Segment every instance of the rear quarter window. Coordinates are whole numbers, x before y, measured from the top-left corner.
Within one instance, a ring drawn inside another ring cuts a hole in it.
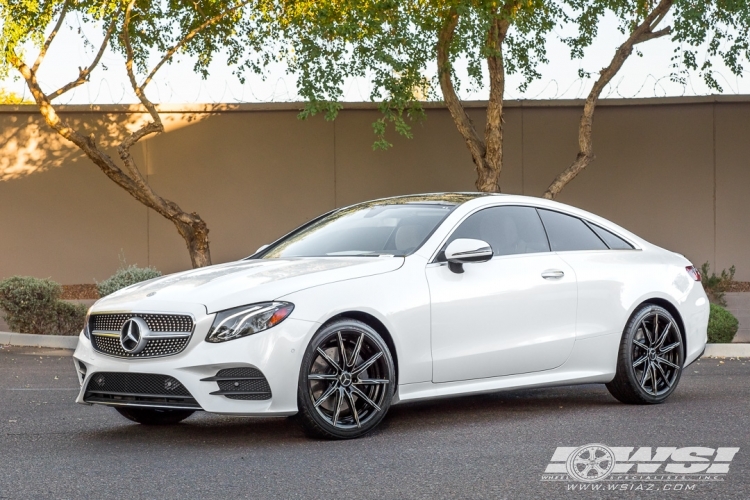
[[[632,245],[623,239],[611,232],[592,223],[587,223],[592,230],[605,242],[610,249],[619,250],[631,250],[635,248]]]
[[[562,213],[544,209],[538,209],[539,214],[545,227],[552,251],[606,250],[608,247],[596,233],[585,223],[581,219]]]

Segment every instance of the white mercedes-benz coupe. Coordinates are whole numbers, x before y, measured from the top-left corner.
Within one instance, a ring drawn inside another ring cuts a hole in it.
[[[372,430],[384,417],[390,406],[399,402],[521,388],[602,382],[620,402],[635,404],[661,403],[675,390],[683,369],[705,350],[709,305],[697,271],[685,257],[658,247],[600,217],[560,203],[524,196],[445,193],[386,198],[337,209],[318,217],[243,260],[174,274],[134,285],[101,299],[91,308],[74,357],[81,385],[77,403],[110,405],[126,418],[144,424],[175,424],[198,410],[242,416],[295,416],[309,435],[330,438],[355,438]]]

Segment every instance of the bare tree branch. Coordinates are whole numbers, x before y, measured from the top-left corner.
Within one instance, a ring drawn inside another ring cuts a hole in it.
[[[662,37],[668,35],[672,33],[672,27],[667,27],[662,29],[655,32],[647,32],[642,35],[638,40],[636,40],[634,44],[638,44],[654,39]]]
[[[132,87],[136,95],[147,110],[156,124],[160,127],[158,131],[162,131],[163,128],[160,117],[154,105],[145,95],[142,88],[138,85],[133,68],[133,51],[129,33],[130,22],[132,9],[135,4],[135,0],[131,0],[125,11],[125,17],[122,30],[121,37],[126,49],[126,70]]]
[[[72,89],[77,87],[88,81],[90,74],[99,63],[107,46],[116,25],[116,22],[119,17],[119,11],[116,16],[111,21],[106,33],[103,41],[92,63],[87,68],[83,69],[79,68],[79,75],[77,79],[67,84],[47,96],[50,101],[56,98]]]
[[[661,22],[666,16],[669,10],[670,9],[667,9],[657,16],[649,26],[649,27],[648,31],[653,32],[655,29]]]
[[[483,163],[486,147],[476,130],[472,121],[461,104],[454,87],[451,78],[450,48],[459,19],[458,13],[452,8],[445,17],[444,24],[440,32],[437,47],[437,56],[438,74],[444,100],[459,131],[464,138],[474,161],[479,169]]]
[[[132,195],[139,201],[150,207],[154,208],[151,202],[141,194],[133,180],[124,173],[114,162],[111,157],[99,149],[92,138],[84,136],[76,131],[58,115],[40,87],[36,77],[36,73],[15,55],[11,54],[10,61],[20,72],[25,81],[40,110],[42,116],[50,127],[62,136],[75,144],[113,181]]]
[[[70,0],[66,0],[62,7],[59,17],[54,27],[41,48],[37,58],[30,69],[34,73],[36,73],[46,54],[50,46],[61,27],[65,18]]]
[[[627,40],[619,47],[609,65],[601,71],[599,78],[594,84],[585,102],[579,126],[579,151],[575,160],[571,165],[557,176],[542,196],[548,199],[554,199],[566,185],[570,182],[594,160],[592,135],[594,111],[599,97],[604,88],[618,72],[632,52],[635,44],[663,36],[671,32],[671,28],[665,28],[654,33],[650,29],[663,19],[673,4],[673,0],[662,0],[633,31]]]

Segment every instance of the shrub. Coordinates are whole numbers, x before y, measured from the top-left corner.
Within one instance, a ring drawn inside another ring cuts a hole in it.
[[[722,306],[726,306],[726,302],[724,296],[734,278],[735,272],[735,266],[731,266],[728,271],[723,269],[718,276],[714,273],[709,274],[710,268],[709,263],[705,262],[701,267],[702,283],[710,302]]]
[[[57,328],[55,332],[62,335],[78,335],[85,324],[85,320],[87,312],[86,306],[79,304],[74,304],[62,301],[58,301],[55,306],[55,311],[57,322]]]
[[[55,305],[62,291],[60,285],[48,279],[40,279],[29,277],[15,276],[0,282],[0,306],[5,312],[4,318],[11,330],[17,332],[41,334],[48,333],[56,324]]]
[[[11,330],[16,332],[38,334],[58,334],[73,335],[78,334],[84,324],[86,312],[85,306],[71,304],[58,300],[63,290],[60,285],[49,279],[41,279],[30,277],[15,276],[0,282],[0,306],[5,312],[4,318]]]
[[[710,313],[708,327],[708,343],[731,343],[738,329],[738,321],[729,311],[718,305],[710,304]]]
[[[161,276],[161,272],[152,267],[140,268],[135,265],[126,266],[123,262],[121,266],[114,275],[102,282],[96,282],[100,297],[104,297],[121,289],[137,283],[159,277]]]

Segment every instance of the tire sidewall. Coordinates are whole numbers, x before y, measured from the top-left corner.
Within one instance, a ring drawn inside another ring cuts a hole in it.
[[[636,376],[635,371],[632,365],[634,361],[632,358],[632,345],[633,339],[637,332],[639,323],[647,316],[653,313],[657,313],[661,316],[669,318],[680,336],[679,356],[679,366],[683,367],[684,363],[684,356],[685,348],[684,341],[679,325],[671,313],[662,307],[654,305],[649,305],[639,309],[632,317],[628,323],[624,335],[625,348],[624,353],[624,359],[620,360],[627,375],[628,381],[641,398],[646,402],[654,404],[664,402],[675,390],[680,380],[682,373],[682,368],[678,372],[674,382],[668,392],[658,396],[655,396],[643,390]]]
[[[378,426],[386,414],[392,402],[395,384],[395,367],[389,347],[379,334],[367,324],[356,320],[346,319],[341,319],[325,325],[315,334],[309,343],[302,361],[298,381],[298,408],[302,418],[310,418],[329,437],[340,439],[348,439],[360,437],[368,433]],[[315,407],[309,392],[307,376],[316,357],[316,351],[318,346],[340,330],[354,331],[363,333],[379,347],[384,354],[388,368],[389,378],[388,386],[385,390],[385,397],[381,407],[381,411],[372,419],[360,428],[348,429],[335,428],[319,414]]]

